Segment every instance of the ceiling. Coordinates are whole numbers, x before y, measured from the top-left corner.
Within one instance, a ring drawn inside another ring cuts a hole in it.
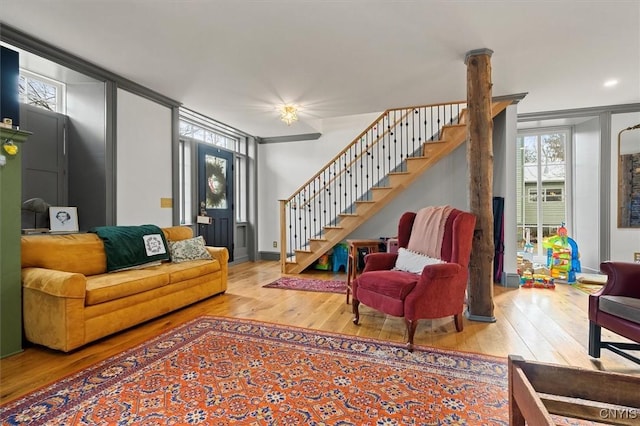
[[[493,96],[528,93],[518,106],[518,112],[539,112],[640,102],[640,1],[596,0],[517,1],[347,0],[2,0],[2,22],[182,103],[186,107],[255,136],[270,137],[322,132],[322,119],[383,111],[388,108],[462,100],[466,99],[466,74],[465,55],[469,50],[491,48]],[[299,121],[289,126],[279,121],[278,107],[286,103],[299,105]],[[610,78],[620,81],[615,87],[602,86]]]

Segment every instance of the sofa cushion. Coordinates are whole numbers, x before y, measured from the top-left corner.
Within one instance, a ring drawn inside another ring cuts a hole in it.
[[[179,263],[194,260],[210,260],[212,257],[207,250],[205,246],[205,239],[201,236],[198,237],[176,241],[170,241],[168,244],[171,260],[173,262]]]
[[[86,296],[85,305],[94,305],[140,293],[166,285],[170,282],[169,274],[160,267],[155,268],[151,268],[114,272],[116,273],[108,273],[87,277]]]
[[[605,295],[599,297],[599,309],[603,312],[631,321],[635,323],[640,323],[640,299],[629,297]]]
[[[21,237],[21,268],[34,267],[50,269],[67,272],[83,274],[87,276],[106,272],[106,257],[102,240],[95,234],[78,233],[77,234],[51,235],[47,234],[41,235],[25,235]]]
[[[149,269],[156,269],[164,272],[168,274],[170,283],[174,283],[187,280],[215,272],[221,270],[220,262],[215,259],[213,260],[196,260],[187,262],[173,263],[165,263],[160,266],[151,268]]]

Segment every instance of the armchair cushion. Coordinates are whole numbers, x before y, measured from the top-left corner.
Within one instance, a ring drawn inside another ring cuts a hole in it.
[[[358,283],[358,287],[360,291],[372,290],[381,295],[392,298],[402,300],[413,290],[420,276],[412,273],[401,271],[385,270],[387,271],[374,271],[360,276]]]
[[[618,296],[601,296],[599,302],[599,310],[606,313],[625,319],[629,321],[636,322],[640,319],[640,299],[630,297]]]

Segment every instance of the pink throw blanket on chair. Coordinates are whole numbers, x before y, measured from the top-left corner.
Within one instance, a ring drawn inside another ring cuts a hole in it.
[[[435,207],[427,207],[420,210],[416,214],[407,248],[409,250],[417,252],[433,258],[441,259],[441,250],[446,221],[453,208],[449,206],[437,206]]]

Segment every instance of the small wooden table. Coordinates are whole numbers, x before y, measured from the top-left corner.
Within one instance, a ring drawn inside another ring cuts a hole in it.
[[[358,254],[360,248],[366,248],[369,253],[376,253],[381,242],[379,239],[346,239],[349,248],[348,251],[347,274],[347,280],[346,284],[347,288],[346,293],[346,303],[349,304],[349,298],[351,290],[351,281],[357,277],[358,267]]]

